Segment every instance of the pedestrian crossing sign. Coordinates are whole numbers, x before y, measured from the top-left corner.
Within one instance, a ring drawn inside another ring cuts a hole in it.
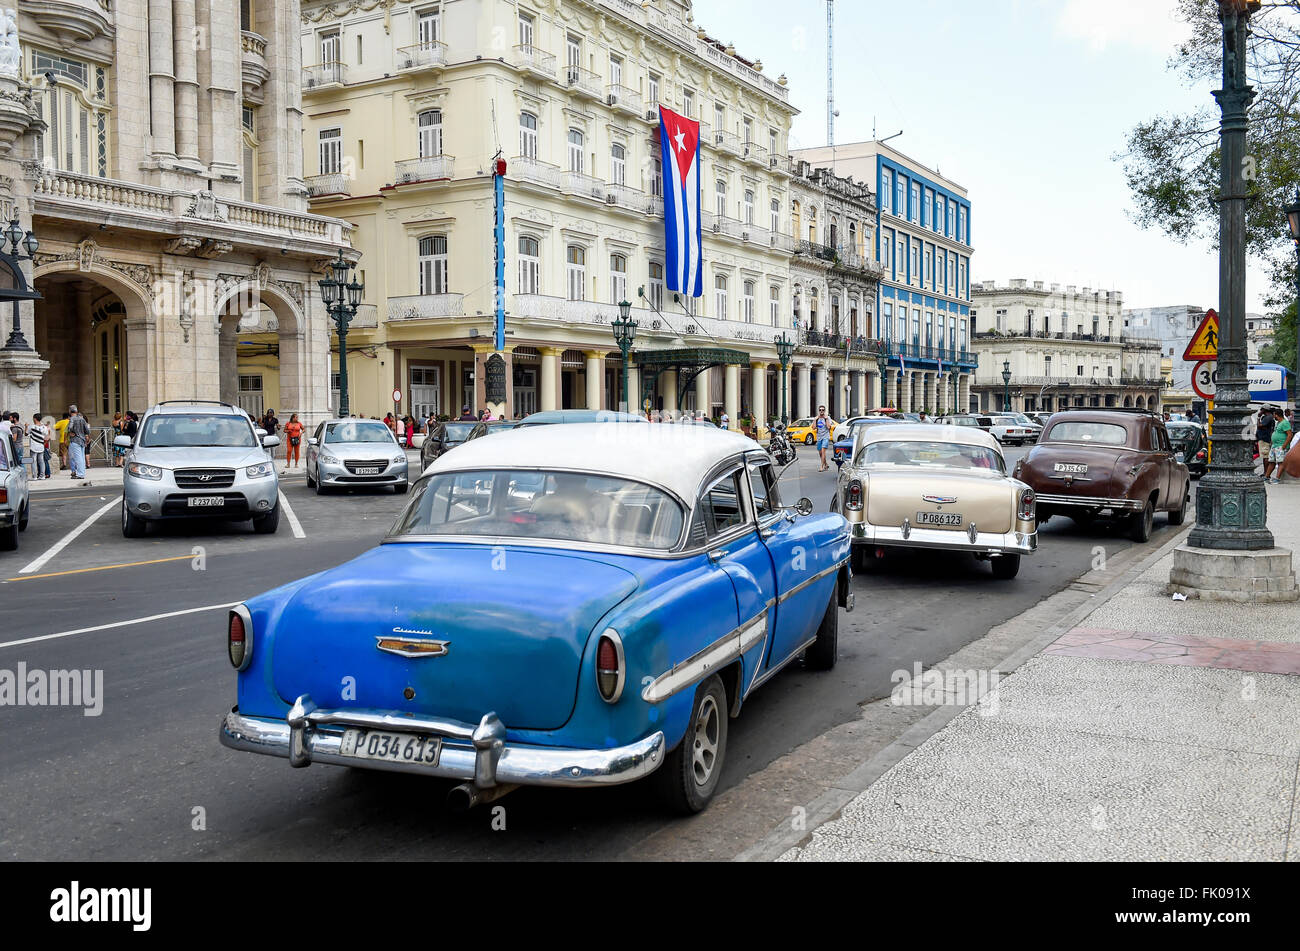
[[[1197,361],[1214,360],[1218,357],[1219,341],[1219,332],[1218,315],[1214,309],[1210,309],[1206,313],[1183,354],[1183,359],[1189,361]]]

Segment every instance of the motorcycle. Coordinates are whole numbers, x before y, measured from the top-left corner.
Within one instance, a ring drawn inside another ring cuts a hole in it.
[[[767,449],[774,461],[781,466],[787,466],[794,462],[797,456],[797,450],[788,435],[785,424],[779,421],[773,421],[770,425],[770,436]]]

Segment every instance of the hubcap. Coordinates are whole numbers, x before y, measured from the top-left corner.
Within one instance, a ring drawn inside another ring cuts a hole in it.
[[[720,727],[719,711],[714,697],[710,695],[704,699],[697,715],[693,740],[692,773],[697,786],[704,786],[708,784],[717,762]]]

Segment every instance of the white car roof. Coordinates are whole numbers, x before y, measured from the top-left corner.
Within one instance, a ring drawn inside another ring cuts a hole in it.
[[[739,434],[704,426],[606,422],[522,427],[495,435],[490,439],[472,440],[440,456],[424,472],[429,473],[500,468],[566,469],[595,472],[658,484],[677,494],[688,506],[693,504],[702,480],[716,464],[741,453],[762,449],[754,440]]]
[[[915,441],[948,442],[986,447],[1001,452],[998,442],[992,435],[980,429],[973,427],[936,424],[900,424],[888,426],[872,426],[858,433],[859,446],[878,441],[895,441],[904,440]]]

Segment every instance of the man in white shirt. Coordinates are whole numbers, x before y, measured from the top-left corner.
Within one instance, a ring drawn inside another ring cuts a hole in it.
[[[34,461],[34,478],[38,480],[50,478],[49,442],[50,430],[41,423],[40,413],[34,413],[32,424],[28,427],[29,449]]]

